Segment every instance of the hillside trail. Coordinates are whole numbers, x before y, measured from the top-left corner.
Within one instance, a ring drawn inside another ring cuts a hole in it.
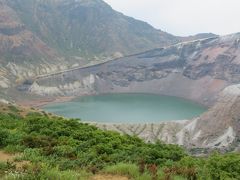
[[[6,153],[2,151],[0,151],[0,161],[5,162],[9,161],[13,161],[15,157],[15,155]]]
[[[14,159],[18,156],[15,154],[10,154],[0,150],[0,162],[13,162],[16,166],[17,169],[20,169],[24,166],[30,163],[28,162],[30,161],[24,161],[14,162]]]
[[[90,178],[92,179],[89,180],[129,180],[129,178],[124,176],[112,175],[96,175]]]

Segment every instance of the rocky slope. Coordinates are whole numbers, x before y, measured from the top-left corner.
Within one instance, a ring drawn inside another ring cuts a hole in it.
[[[193,153],[199,154],[200,153],[208,152],[208,150],[217,149],[224,151],[240,151],[240,85],[233,85],[224,89],[220,94],[217,102],[209,111],[202,115],[198,118],[192,120],[184,121],[179,121],[169,122],[154,124],[131,124],[133,125],[125,124],[94,124],[102,129],[108,130],[112,130],[120,132],[125,134],[136,135],[144,139],[145,141],[154,142],[158,139],[167,143],[172,143],[182,145],[186,147]]]
[[[238,85],[233,85],[226,88],[219,94],[219,98],[217,102],[209,111],[198,118],[195,123],[189,131],[188,133],[193,137],[190,142],[190,145],[200,147],[206,147],[227,148],[230,150],[240,150],[240,91],[240,84],[236,84]],[[188,140],[184,142],[186,144]]]
[[[216,100],[217,94],[228,85],[240,83],[240,34],[234,34],[226,36],[210,38],[182,43],[163,48],[157,49],[134,55],[129,56],[98,65],[86,68],[81,68],[50,75],[43,76],[31,81],[25,81],[18,89],[22,91],[26,91],[35,94],[47,96],[75,96],[87,94],[92,94],[114,92],[138,92],[155,93],[182,97],[190,99],[206,105],[212,105]]]
[[[45,64],[47,68],[48,66],[61,63],[61,59],[54,50],[50,48],[42,41],[30,31],[26,27],[19,18],[15,11],[8,6],[4,3],[0,1],[0,55],[0,88],[6,88],[10,87],[12,82],[19,77],[28,77],[33,75],[35,73],[30,69],[34,69],[31,66],[35,65],[39,67],[34,67],[36,73],[43,73],[47,71],[41,72],[41,65]],[[44,62],[51,58],[51,62],[46,63]]]
[[[0,0],[0,91],[11,87],[25,79],[39,75],[57,72],[64,70],[82,66],[88,64],[90,61],[96,63],[102,60],[108,60],[112,58],[174,43],[180,40],[179,38],[156,29],[144,22],[133,19],[113,10],[110,6],[100,0],[56,0],[13,0],[9,1],[5,0]]]

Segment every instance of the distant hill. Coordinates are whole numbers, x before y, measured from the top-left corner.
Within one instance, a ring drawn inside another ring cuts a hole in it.
[[[32,32],[48,45],[57,50],[64,55],[87,57],[102,56],[108,56],[116,54],[130,54],[170,44],[174,43],[179,40],[174,36],[159,30],[154,29],[153,27],[146,23],[126,16],[114,10],[107,4],[101,0],[19,0],[12,0],[5,3],[13,9],[18,17],[28,30]]]
[[[217,37],[218,35],[211,33],[198,33],[200,34],[192,35],[193,36],[179,37],[180,42],[181,41],[191,41],[200,39],[204,39],[208,38]]]

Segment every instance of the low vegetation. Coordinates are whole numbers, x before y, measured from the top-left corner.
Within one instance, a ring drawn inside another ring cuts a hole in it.
[[[12,106],[8,106],[0,109],[4,109],[0,114],[0,151],[7,153],[11,153],[15,155],[14,161],[9,162],[0,160],[0,178],[7,179],[74,179],[89,179],[96,174],[108,174],[125,176],[131,179],[140,179],[144,180],[153,179],[216,179],[240,179],[240,155],[236,153],[222,155],[215,153],[206,158],[200,158],[192,157],[186,154],[183,148],[175,145],[169,145],[158,142],[154,144],[146,143],[139,138],[126,135],[121,135],[115,132],[101,130],[93,126],[87,124],[81,123],[76,119],[67,119],[31,110],[27,113]]]

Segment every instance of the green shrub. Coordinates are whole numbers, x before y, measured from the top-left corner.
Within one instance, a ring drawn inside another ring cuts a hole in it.
[[[7,153],[11,153],[11,154],[19,152],[23,152],[25,148],[24,146],[18,145],[7,145],[4,149],[5,152]]]
[[[216,154],[211,155],[207,161],[206,167],[208,170],[209,174],[212,179],[229,179],[231,178],[240,179],[240,154],[234,154],[233,153],[229,154],[222,155]]]
[[[56,169],[50,169],[49,171],[49,169],[41,173],[41,179],[45,179],[54,180],[58,179],[67,180],[85,180],[90,179],[88,178],[92,175],[91,174],[84,171],[77,172],[75,171],[69,171],[71,170],[65,171],[59,171],[59,170],[55,168]]]
[[[1,174],[7,171],[11,171],[15,169],[16,167],[16,165],[14,163],[10,162],[1,162],[0,160],[0,174]]]
[[[26,135],[28,136],[23,137],[22,144],[27,147],[32,148],[36,148],[49,147],[53,147],[56,143],[55,139],[52,138],[48,136],[42,135]]]
[[[37,162],[41,162],[45,161],[47,157],[42,156],[41,150],[39,149],[26,148],[23,152],[22,159],[25,160],[26,160],[37,163]]]
[[[20,172],[11,172],[3,179],[10,180],[19,180],[17,179],[28,180],[58,180],[56,179],[63,180],[85,180],[90,178],[91,174],[83,170],[79,171],[73,171],[69,170],[65,171],[60,171],[57,167],[53,168],[52,168],[45,164],[34,164],[28,166],[24,173]]]
[[[68,158],[75,159],[77,158],[77,153],[76,155],[77,151],[76,153],[76,148],[75,148],[71,146],[65,145],[61,145],[63,146],[58,146],[54,147],[54,149],[53,150],[55,155]]]
[[[114,174],[128,176],[132,178],[135,178],[140,176],[139,171],[139,169],[137,165],[133,164],[122,163],[118,163],[118,164],[110,166],[108,166],[104,168],[104,172],[112,174]]]
[[[22,152],[21,156],[18,160],[26,160],[30,161],[30,166],[26,172],[8,172],[7,178],[12,179],[41,179],[60,178],[79,178],[79,169],[84,169],[88,168],[93,172],[104,169],[104,172],[129,176],[135,179],[149,179],[151,173],[146,170],[140,174],[138,164],[141,159],[145,164],[156,164],[158,168],[158,178],[164,178],[164,169],[176,168],[177,172],[170,176],[174,179],[184,179],[192,170],[196,174],[198,179],[209,179],[213,180],[222,179],[240,179],[240,154],[236,153],[222,155],[218,154],[214,154],[207,158],[200,158],[187,156],[184,149],[176,145],[168,145],[161,142],[151,143],[146,143],[138,137],[125,135],[110,131],[104,131],[90,125],[81,123],[75,119],[68,120],[54,116],[48,116],[43,113],[30,112],[26,117],[21,117],[15,108],[10,107],[11,113],[0,113],[0,146],[6,151],[11,153]],[[2,163],[0,169],[6,168],[6,164]],[[9,165],[7,168],[12,169]]]
[[[62,159],[62,160],[58,162],[58,166],[60,170],[64,171],[65,170],[75,170],[80,168],[81,167],[81,163],[80,161],[76,159],[77,160]]]
[[[13,105],[9,105],[8,107],[11,112],[15,112],[16,113],[20,111],[17,107]]]
[[[140,175],[136,177],[135,176],[135,180],[152,180],[153,179],[151,175],[149,173],[145,173]]]
[[[0,129],[0,147],[6,146],[7,145],[6,142],[7,137],[8,139],[9,133],[8,131],[4,129]]]
[[[8,170],[8,166],[6,162],[1,162],[0,160],[0,172],[4,172],[4,171]]]

